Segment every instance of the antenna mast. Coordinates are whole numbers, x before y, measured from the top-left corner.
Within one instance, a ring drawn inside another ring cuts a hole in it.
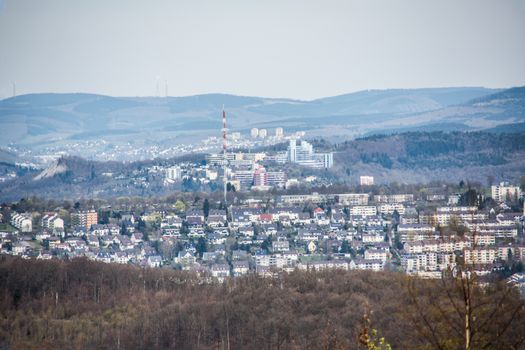
[[[222,109],[223,126],[222,130],[223,134],[223,170],[224,174],[223,175],[224,197],[224,203],[226,206],[227,196],[227,131],[226,118],[226,114],[224,110],[224,105]]]

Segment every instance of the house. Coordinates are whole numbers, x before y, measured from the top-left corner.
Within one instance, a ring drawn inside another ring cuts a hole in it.
[[[51,236],[48,231],[43,230],[45,231],[41,231],[36,234],[35,237],[36,240],[42,242],[47,239],[51,237]]]
[[[311,224],[312,220],[309,213],[307,212],[300,212],[298,215],[296,221],[295,219],[295,223],[303,225]]]
[[[143,242],[143,233],[139,232],[134,232],[131,236],[131,242],[134,244],[138,244]]]
[[[331,220],[332,223],[344,224],[346,221],[345,216],[343,213],[339,213],[335,212],[337,213],[332,213]]]
[[[219,254],[216,252],[203,252],[202,261],[205,262],[212,262],[216,260],[218,258]]]
[[[310,262],[306,264],[300,264],[298,267],[301,269],[305,269],[319,271],[331,269],[349,270],[349,265],[347,261],[341,260],[322,260],[324,261],[320,261]]]
[[[385,236],[384,232],[380,233],[363,233],[362,236],[362,242],[365,244],[371,244],[383,242],[385,241]]]
[[[262,224],[271,224],[273,221],[273,215],[270,213],[262,213],[264,214],[260,214],[259,217],[258,221]]]
[[[225,226],[227,225],[227,218],[226,211],[224,210],[210,210],[207,220],[207,224],[212,227],[216,227]]]
[[[428,224],[400,224],[398,226],[397,233],[400,237],[400,242],[406,242],[439,238],[435,231],[434,227]]]
[[[367,249],[364,254],[364,258],[367,260],[381,260],[383,264],[386,262],[389,256],[389,252],[384,250],[374,249]]]
[[[251,225],[251,222],[249,227],[243,227],[239,228],[238,233],[239,231],[239,235],[247,237],[253,237],[254,235],[254,229]]]
[[[232,253],[232,259],[233,261],[242,260],[247,260],[249,257],[249,255],[247,251],[241,250],[233,250]]]
[[[373,259],[372,260],[366,259],[357,258],[353,260],[353,261],[355,265],[355,269],[362,270],[366,270],[381,271],[383,268],[383,263],[381,260]]]
[[[196,261],[195,253],[190,251],[186,249],[183,250],[178,253],[178,255],[176,259],[175,259],[177,263],[184,265],[191,265],[195,263]]]
[[[241,276],[247,274],[249,271],[249,265],[247,261],[234,261],[232,262],[233,270],[233,276]]]
[[[127,254],[126,253],[121,251],[117,251],[112,254],[112,258],[115,263],[124,264],[125,264],[129,263],[129,259]]]
[[[151,255],[153,256],[148,256],[146,262],[149,267],[160,267],[162,264],[162,260],[160,256],[158,255]]]
[[[86,235],[86,241],[89,246],[98,247],[100,245],[98,237],[92,234],[88,234],[90,235]]]
[[[204,212],[201,210],[194,209],[189,211],[186,214],[186,221],[190,227],[191,226],[195,227],[198,226],[203,226],[205,222]]]
[[[213,277],[217,278],[220,282],[224,281],[224,279],[230,276],[230,268],[228,264],[213,264],[211,267],[211,273]]]
[[[286,239],[278,239],[277,241],[273,241],[272,244],[272,251],[275,252],[282,252],[289,251],[289,241]]]
[[[169,215],[171,216],[166,216],[161,222],[160,226],[162,229],[167,228],[173,228],[180,229],[182,226],[182,220],[179,216],[175,215]]]

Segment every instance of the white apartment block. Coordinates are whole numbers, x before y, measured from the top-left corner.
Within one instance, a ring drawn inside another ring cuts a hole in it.
[[[426,240],[431,239],[435,239],[438,237],[433,226],[426,224],[398,224],[398,230],[397,234],[399,234],[401,242],[409,242]]]
[[[403,204],[399,203],[388,203],[384,204],[379,205],[379,213],[384,214],[393,214],[395,210],[396,211],[401,215],[405,215],[405,207]]]
[[[464,256],[465,264],[489,264],[494,262],[498,256],[498,249],[493,247],[477,247],[473,248],[468,248],[464,250]]]
[[[483,220],[487,219],[487,215],[483,213],[477,213],[477,207],[470,207],[462,206],[456,207],[448,206],[446,207],[437,207],[436,213],[435,220],[437,224],[445,226],[449,225],[452,219],[455,218],[461,223],[477,220]]]
[[[365,243],[377,243],[384,242],[384,234],[363,233],[362,236],[362,242]]]
[[[377,208],[374,206],[354,206],[350,208],[350,215],[355,216],[373,216],[377,215]]]
[[[364,258],[368,260],[381,260],[384,264],[387,260],[389,256],[389,252],[385,250],[375,249],[367,249],[364,254]]]
[[[373,200],[377,203],[400,203],[413,202],[414,200],[414,195],[412,194],[393,194],[391,195],[374,195]]]
[[[363,186],[369,186],[374,185],[374,177],[372,176],[360,176],[360,185]]]
[[[496,202],[500,202],[511,201],[521,196],[521,191],[519,186],[513,186],[506,182],[502,182],[498,185],[491,186],[491,191],[492,197]]]
[[[380,260],[375,259],[371,260],[367,259],[354,259],[351,265],[356,269],[360,270],[364,270],[381,271],[383,268],[383,262]]]
[[[402,255],[401,260],[401,265],[404,270],[408,273],[414,273],[418,271],[433,271],[437,270],[438,266],[438,261],[436,253],[428,252],[429,253],[408,254]]]
[[[22,232],[26,233],[27,232],[32,232],[32,217],[30,213],[26,213],[18,214],[19,213],[15,214],[11,217],[11,224]]]

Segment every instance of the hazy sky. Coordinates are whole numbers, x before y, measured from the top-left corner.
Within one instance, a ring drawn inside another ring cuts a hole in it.
[[[164,95],[166,79],[172,96],[214,92],[309,99],[366,89],[459,86],[511,87],[525,84],[525,0],[316,0],[71,0],[0,0],[0,99],[12,95],[12,81],[16,82],[18,94],[34,92],[90,92],[120,96],[155,95],[157,79]]]

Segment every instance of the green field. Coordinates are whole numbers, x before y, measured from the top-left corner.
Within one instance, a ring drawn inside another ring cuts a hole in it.
[[[16,228],[15,228],[9,224],[5,223],[0,223],[0,232],[12,232],[16,231]]]

